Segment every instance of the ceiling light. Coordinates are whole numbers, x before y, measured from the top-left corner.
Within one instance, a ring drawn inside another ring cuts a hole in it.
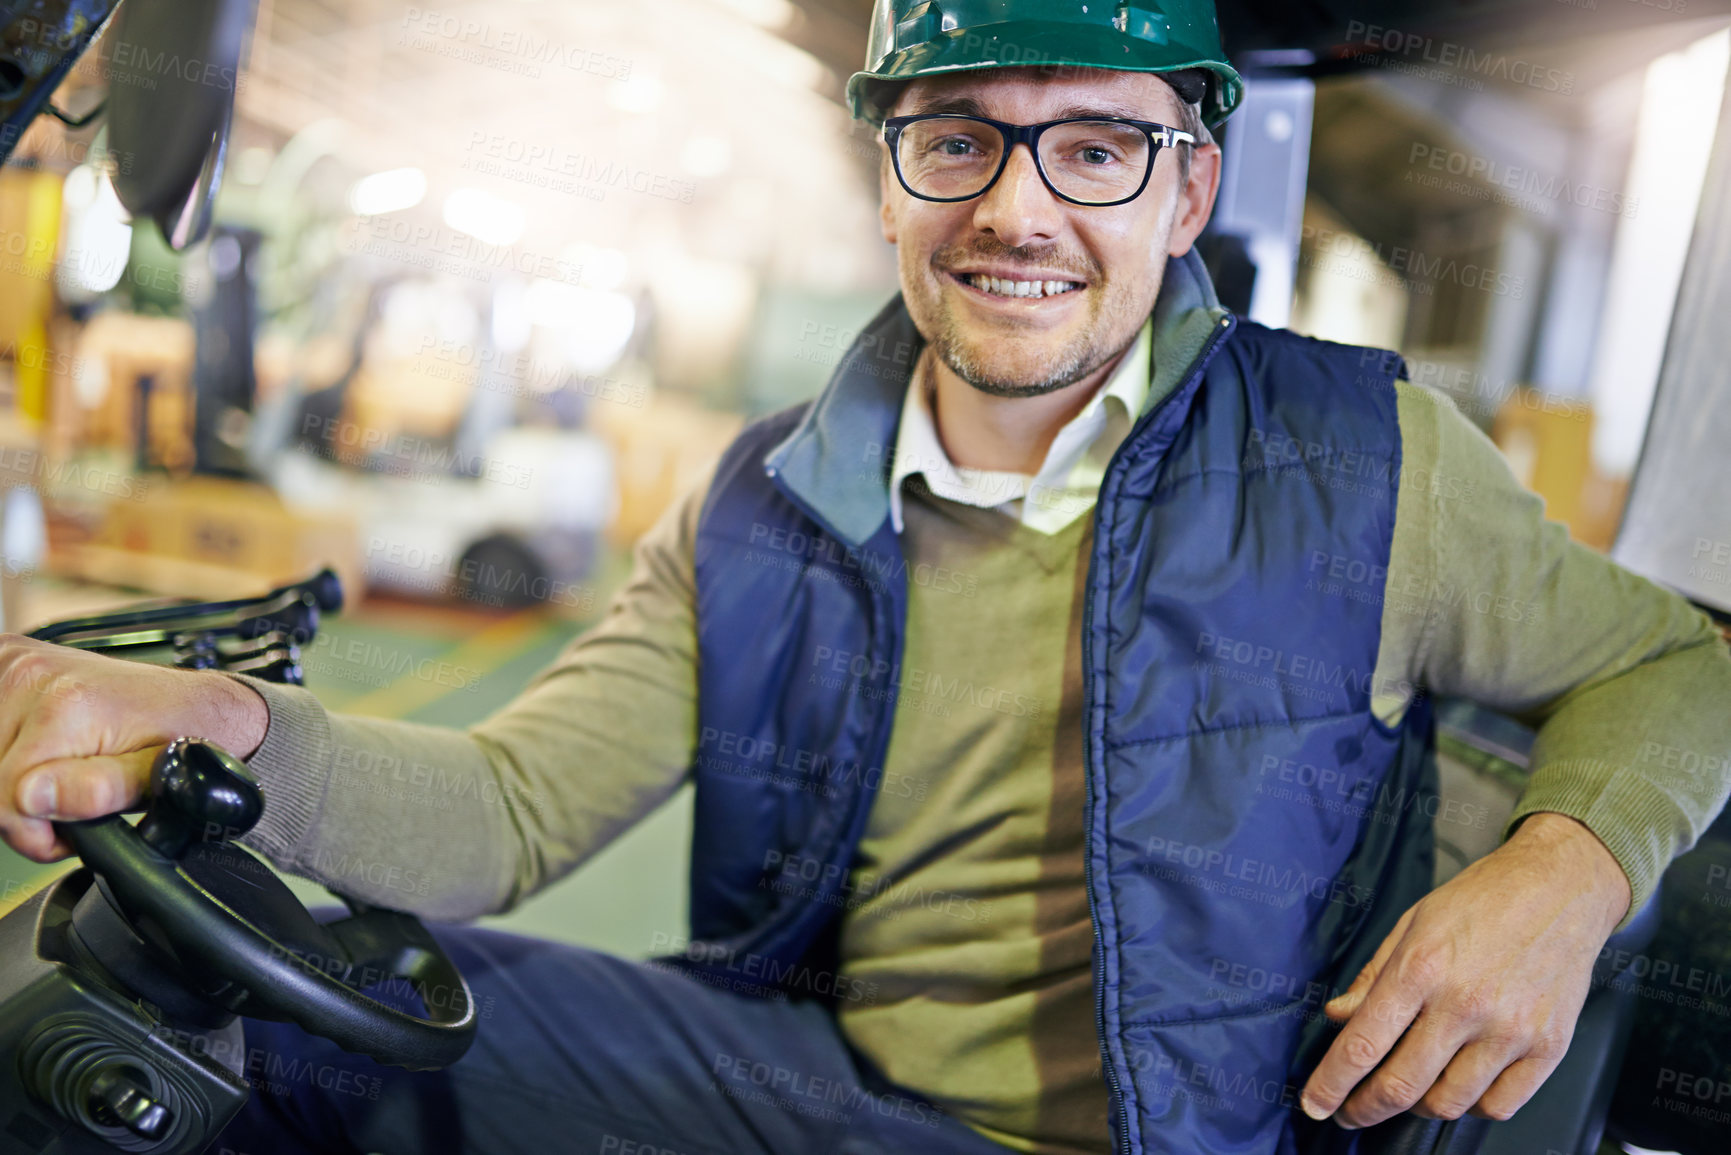
[[[107,174],[87,164],[72,169],[63,182],[62,195],[67,217],[64,256],[56,267],[56,282],[65,298],[82,302],[117,286],[128,263],[133,232]],[[27,275],[41,275],[25,268]]]
[[[370,216],[404,210],[420,203],[425,196],[427,185],[425,174],[418,168],[408,167],[378,172],[357,181],[348,194],[351,210],[359,215]]]
[[[681,153],[680,162],[684,170],[698,177],[714,177],[724,172],[731,166],[731,146],[729,140],[724,137],[709,135],[691,137],[686,143]]]
[[[547,279],[536,279],[530,283],[524,301],[527,314],[533,324],[552,329],[558,333],[567,365],[580,372],[599,372],[611,366],[623,351],[635,328],[636,310],[632,299],[620,293],[587,288]]]
[[[662,98],[662,86],[658,77],[651,73],[635,71],[627,79],[615,82],[607,89],[607,103],[616,110],[630,113],[649,114],[660,109]]]
[[[567,246],[561,256],[579,270],[578,280],[585,287],[602,290],[618,289],[626,280],[629,264],[626,254],[617,248],[603,247],[585,242]]]
[[[514,202],[479,189],[461,188],[452,192],[444,202],[443,220],[450,227],[492,245],[509,245],[520,239],[525,227],[525,211]]]

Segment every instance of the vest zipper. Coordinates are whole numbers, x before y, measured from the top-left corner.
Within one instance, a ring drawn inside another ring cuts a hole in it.
[[[1093,782],[1096,771],[1092,763],[1092,734],[1084,735],[1085,846],[1084,868],[1092,932],[1096,946],[1094,972],[1097,1036],[1100,1047],[1102,1068],[1115,1109],[1115,1151],[1127,1155],[1132,1152],[1129,1114],[1108,1045],[1105,1012],[1105,954],[1094,884],[1094,858],[1092,847],[1095,823]],[[1084,682],[1084,718],[1090,726],[1094,707],[1095,672],[1091,645],[1094,610],[1094,564],[1105,540],[1099,532],[1106,488],[1125,451],[1161,410],[1192,387],[1236,322],[1230,314],[1221,320],[1177,387],[1134,425],[1107,465],[1095,511],[1095,536],[1090,558],[1082,635]]]

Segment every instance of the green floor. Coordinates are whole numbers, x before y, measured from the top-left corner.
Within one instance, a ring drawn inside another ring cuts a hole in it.
[[[401,602],[372,601],[324,622],[319,636],[302,654],[307,686],[329,709],[456,727],[480,720],[507,702],[587,624],[533,611],[512,615],[467,614]],[[650,944],[684,932],[692,800],[687,788],[573,874],[505,916],[481,920],[482,924],[640,957],[651,954]],[[35,865],[0,844],[0,902],[65,867]],[[442,660],[478,679],[473,689],[439,686],[398,672],[424,658]],[[292,877],[289,885],[309,904],[336,901],[322,886]]]

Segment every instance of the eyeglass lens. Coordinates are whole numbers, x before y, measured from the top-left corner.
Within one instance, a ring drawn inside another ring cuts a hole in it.
[[[1100,203],[1124,199],[1137,192],[1155,150],[1147,133],[1134,127],[1109,121],[1078,121],[1051,126],[1039,137],[1039,161],[1052,185],[1066,196],[1085,202]],[[959,198],[979,194],[1000,168],[1004,146],[1003,134],[990,125],[962,118],[934,118],[905,125],[898,140],[898,160],[903,178],[915,193],[936,198]]]

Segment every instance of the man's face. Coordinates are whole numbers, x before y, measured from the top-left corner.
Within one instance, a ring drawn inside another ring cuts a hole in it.
[[[918,330],[953,373],[976,388],[999,397],[1046,394],[1087,377],[1123,352],[1152,309],[1168,256],[1187,253],[1210,213],[1218,180],[1218,147],[1209,145],[1194,149],[1189,182],[1180,187],[1177,149],[1160,149],[1145,190],[1129,203],[1106,207],[1075,205],[1055,197],[1041,179],[1027,148],[1017,146],[998,181],[981,197],[954,203],[925,202],[906,193],[892,171],[886,150],[881,179],[883,236],[897,246],[903,297]],[[1074,116],[1114,115],[1178,126],[1180,105],[1172,89],[1152,74],[1094,69],[1002,68],[914,80],[901,91],[892,116],[947,110],[1023,125]],[[1017,281],[1068,281],[1081,286],[1052,296],[1005,297],[977,287],[965,277],[972,272]]]

